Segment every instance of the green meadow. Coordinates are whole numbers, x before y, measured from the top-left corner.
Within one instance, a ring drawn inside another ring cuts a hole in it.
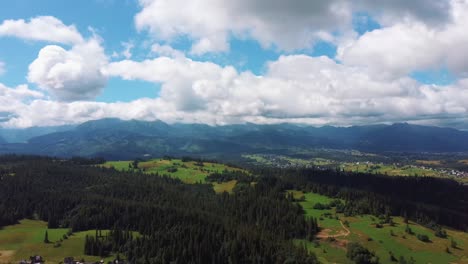
[[[449,238],[439,238],[434,235],[434,231],[410,221],[409,226],[414,233],[412,235],[405,232],[406,226],[402,217],[392,217],[394,225],[384,224],[382,228],[378,228],[374,225],[379,222],[378,217],[367,215],[351,217],[346,217],[342,214],[336,214],[335,208],[328,210],[319,210],[312,207],[317,203],[329,203],[332,199],[325,196],[313,193],[304,193],[297,191],[292,191],[295,198],[301,200],[299,203],[304,209],[306,217],[316,217],[322,230],[318,235],[319,239],[317,242],[311,242],[298,240],[296,243],[301,244],[305,244],[309,250],[315,253],[323,263],[350,263],[346,256],[346,244],[349,242],[359,242],[365,247],[374,252],[380,259],[380,263],[395,263],[390,260],[390,252],[398,259],[401,255],[406,258],[413,257],[417,263],[468,263],[468,234],[464,232],[450,229],[446,229]],[[430,242],[423,242],[417,239],[416,234],[423,234],[429,236]],[[349,223],[349,235],[341,224],[340,221]],[[451,238],[458,244],[457,248],[451,248]],[[334,239],[329,239],[328,236],[334,236]],[[324,215],[331,215],[331,217],[324,217]],[[450,253],[446,253],[447,247]]]
[[[96,231],[87,231],[74,233],[66,239],[62,237],[67,233],[68,229],[61,228],[55,229],[47,229],[47,223],[42,221],[32,220],[21,220],[19,224],[3,227],[0,231],[0,263],[16,263],[20,260],[25,259],[29,259],[29,256],[40,254],[46,261],[46,263],[58,263],[63,261],[65,257],[73,257],[77,260],[96,261],[102,259],[94,256],[88,256],[84,255],[84,244],[86,235],[94,235]],[[47,230],[50,243],[44,243],[44,237]],[[60,247],[54,247],[55,242],[61,239],[63,240]],[[110,257],[104,260],[110,260],[113,258]]]
[[[220,173],[226,170],[231,171],[240,170],[237,168],[231,167],[221,163],[205,162],[201,164],[195,161],[183,161],[180,159],[153,159],[153,160],[138,162],[138,169],[141,169],[145,173],[151,174],[152,173],[162,175],[166,175],[175,178],[180,179],[182,182],[190,184],[201,183],[206,183],[206,177],[213,173]],[[136,170],[130,166],[133,161],[109,161],[102,165],[103,167],[112,168],[123,171],[128,170]],[[215,191],[218,192],[225,192],[223,191],[231,192],[237,182],[235,181],[229,181],[231,182],[217,183],[212,183]]]

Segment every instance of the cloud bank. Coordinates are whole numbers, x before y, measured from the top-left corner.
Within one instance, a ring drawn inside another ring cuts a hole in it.
[[[161,84],[160,98],[145,98],[126,103],[74,102],[70,103],[36,99],[16,112],[17,117],[10,119],[6,124],[10,126],[53,125],[110,117],[117,117],[125,119],[160,120],[168,122],[205,123],[215,125],[249,122],[262,123],[297,122],[318,125],[330,124],[341,125],[364,124],[384,121],[391,122],[412,120],[416,122],[437,119],[465,119],[468,112],[468,79],[463,79],[453,85],[442,87],[421,84],[408,77],[400,78],[390,82],[375,78],[358,68],[342,65],[326,57],[312,57],[304,55],[288,55],[269,63],[265,74],[261,76],[255,75],[248,71],[239,72],[230,66],[222,67],[210,62],[198,62],[184,57],[180,58],[161,57],[140,62],[128,60],[110,63],[103,72],[111,77],[116,76],[129,80],[142,80]]]

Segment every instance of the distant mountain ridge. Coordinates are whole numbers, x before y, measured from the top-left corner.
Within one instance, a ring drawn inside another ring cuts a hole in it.
[[[59,129],[52,133],[47,133],[31,138],[25,143],[6,144],[4,141],[0,146],[0,153],[22,153],[69,157],[74,156],[83,156],[87,157],[100,156],[110,159],[126,159],[144,156],[181,155],[207,155],[214,156],[247,153],[258,153],[279,152],[290,149],[330,148],[337,149],[354,149],[370,152],[383,152],[387,151],[402,152],[461,152],[468,151],[468,132],[455,129],[414,125],[403,123],[388,125],[381,125],[342,127],[326,126],[322,127],[288,124],[262,125],[252,124],[217,126],[211,126],[200,124],[169,124],[159,121],[150,122],[133,120],[125,121],[118,119],[103,119],[86,122],[78,126]]]
[[[70,130],[76,127],[72,125],[65,125],[63,126],[39,127],[33,127],[22,129],[6,128],[0,128],[0,143],[20,143],[25,143],[30,139],[35,137],[52,133],[57,132]],[[1,138],[5,141],[2,142]]]

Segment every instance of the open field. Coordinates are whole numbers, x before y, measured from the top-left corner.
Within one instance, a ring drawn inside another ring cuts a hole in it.
[[[304,201],[299,202],[304,209],[306,216],[310,216],[317,217],[322,230],[317,237],[322,237],[318,243],[303,241],[297,241],[297,243],[305,243],[308,249],[316,253],[320,260],[325,263],[351,263],[346,258],[346,252],[345,247],[347,243],[353,241],[361,243],[363,246],[375,252],[380,259],[380,263],[391,263],[389,252],[392,252],[397,259],[403,255],[407,260],[411,255],[416,261],[416,263],[468,263],[468,234],[461,231],[446,229],[449,237],[447,239],[436,237],[433,231],[413,222],[409,222],[409,226],[415,234],[411,235],[405,232],[406,225],[402,217],[393,217],[394,227],[384,223],[383,228],[376,228],[375,225],[379,220],[377,217],[368,215],[352,217],[345,217],[341,214],[335,214],[335,208],[328,210],[319,210],[312,208],[317,202],[324,203],[329,203],[332,199],[328,197],[312,193],[302,193],[294,190],[295,198],[305,197]],[[431,242],[422,242],[416,238],[416,234],[426,234],[429,238]],[[345,231],[340,222],[349,222],[349,227],[350,235]],[[458,245],[456,249],[450,247],[450,239],[454,239]],[[323,217],[324,214],[332,214],[331,218]],[[335,237],[334,242],[326,237],[331,236]],[[447,247],[451,253],[445,252]]]
[[[205,183],[207,176],[213,173],[220,173],[226,170],[231,171],[240,170],[240,169],[228,166],[220,163],[204,162],[201,164],[195,161],[183,161],[180,159],[152,159],[154,160],[144,161],[138,163],[138,169],[141,169],[145,173],[156,173],[160,175],[167,175],[174,178],[178,178],[185,183],[191,184],[200,183]],[[135,170],[129,166],[133,161],[110,161],[100,166],[111,168],[112,167],[118,170]],[[220,192],[226,191],[230,193],[236,184],[235,180],[230,182],[220,183],[213,183],[215,191]]]
[[[84,255],[84,244],[86,235],[94,235],[95,231],[78,232],[71,235],[68,239],[64,239],[60,247],[55,248],[54,243],[62,238],[67,233],[68,229],[59,228],[57,229],[47,229],[47,223],[42,221],[32,220],[22,220],[19,224],[5,227],[0,230],[0,263],[16,263],[22,259],[27,259],[33,255],[39,254],[49,263],[53,264],[61,262],[66,257],[71,256],[78,260],[83,258],[87,261],[99,261],[101,258],[93,256],[88,256]],[[46,229],[47,230],[50,243],[43,242]],[[111,257],[106,259],[111,261]]]

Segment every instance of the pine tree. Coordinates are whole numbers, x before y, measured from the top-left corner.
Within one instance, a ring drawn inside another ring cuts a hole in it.
[[[46,230],[44,239],[44,243],[50,243],[48,236],[48,231]]]

